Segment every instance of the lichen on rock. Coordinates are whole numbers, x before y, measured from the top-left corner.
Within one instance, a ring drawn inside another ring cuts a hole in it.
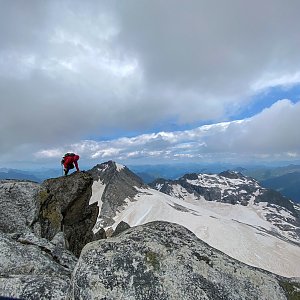
[[[43,191],[40,195],[41,199],[41,207],[39,219],[41,226],[42,236],[50,240],[59,232],[63,231],[67,242],[68,248],[77,256],[79,256],[82,248],[89,242],[95,240],[95,236],[92,230],[96,222],[98,214],[98,209],[97,204],[89,205],[89,200],[91,196],[92,176],[84,172],[76,172],[69,176],[46,180],[42,185]]]
[[[104,241],[98,241],[90,243],[83,248],[82,253],[73,274],[69,299],[131,299],[140,300],[149,299],[153,300],[170,299],[194,300],[205,299],[266,299],[275,300],[286,299],[285,291],[280,284],[278,276],[246,265],[233,259],[221,252],[210,247],[185,228],[179,225],[165,222],[153,222],[128,229],[117,236]]]

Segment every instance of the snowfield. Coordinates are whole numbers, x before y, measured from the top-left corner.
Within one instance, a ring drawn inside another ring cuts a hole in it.
[[[300,247],[286,239],[276,237],[279,229],[273,225],[264,218],[263,204],[255,205],[253,200],[248,206],[238,205],[234,205],[216,202],[211,202],[201,199],[196,200],[189,196],[185,200],[166,195],[156,190],[150,189],[138,189],[139,192],[134,199],[126,199],[126,206],[118,211],[114,219],[113,229],[115,229],[119,222],[124,221],[131,226],[135,226],[158,220],[166,221],[176,223],[184,226],[193,232],[197,236],[208,244],[232,257],[249,265],[261,268],[286,277],[300,277]],[[99,211],[100,213],[102,204],[101,199],[105,186],[101,181],[96,181],[93,185],[90,204],[94,203],[98,200]],[[100,229],[101,219],[98,218],[94,228],[94,232]]]

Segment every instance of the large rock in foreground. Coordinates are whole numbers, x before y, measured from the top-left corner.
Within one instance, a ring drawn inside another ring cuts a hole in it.
[[[39,199],[43,199],[46,191],[38,184],[30,181],[12,180],[0,180],[0,296],[15,297],[22,299],[53,299],[57,300],[65,298],[69,288],[71,274],[78,259],[72,253],[66,250],[64,245],[65,240],[62,232],[58,232],[51,241],[41,238],[41,227],[38,220],[40,205]]]
[[[5,233],[24,232],[30,232],[32,231],[31,227],[37,218],[38,213],[39,209],[39,204],[36,200],[36,196],[40,193],[40,185],[36,183],[28,181],[14,180],[0,180],[0,231]]]
[[[69,288],[70,276],[74,268],[77,261],[76,257],[71,253],[59,245],[56,245],[44,239],[37,237],[31,233],[23,233],[9,234],[0,232],[0,296],[15,297],[23,299],[53,299],[57,300],[65,298]]]
[[[78,263],[73,274],[71,293],[68,299],[103,299],[150,300],[179,299],[184,300],[215,299],[270,299],[274,300],[287,299],[286,294],[288,290],[296,293],[296,287],[286,279],[256,268],[248,266],[231,258],[200,240],[192,233],[182,226],[165,222],[154,222],[129,229],[118,236],[104,241],[98,241],[90,243],[84,247]]]
[[[96,222],[98,214],[98,207],[96,203],[89,205],[89,201],[92,193],[92,185],[93,181],[92,176],[84,172],[77,172],[68,176],[51,179],[46,180],[42,185],[43,190],[39,193],[41,206],[39,220],[41,227],[41,234],[45,239],[52,240],[55,235],[63,231],[65,237],[67,242],[67,248],[77,256],[79,256],[82,248],[88,243],[100,237],[94,235],[92,230]]]
[[[47,275],[12,275],[7,277],[0,277],[0,292],[3,297],[10,297],[2,299],[38,300],[64,300],[69,288],[69,284],[68,280],[65,280],[59,276],[56,277]]]

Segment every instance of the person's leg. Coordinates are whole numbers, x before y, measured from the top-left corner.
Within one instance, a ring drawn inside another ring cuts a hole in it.
[[[78,165],[78,163],[75,159],[74,163],[77,171],[79,172],[80,171]]]
[[[68,167],[66,168],[64,168],[64,173],[66,177],[69,171]]]

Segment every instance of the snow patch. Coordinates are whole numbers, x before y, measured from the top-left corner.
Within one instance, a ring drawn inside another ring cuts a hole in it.
[[[102,200],[102,196],[104,192],[106,185],[99,179],[98,181],[94,181],[92,187],[92,195],[89,201],[89,205],[91,205],[97,202],[98,203],[97,205],[99,208],[99,213],[101,212],[102,204],[103,204]],[[95,225],[93,229],[94,235],[98,230],[99,232],[101,221],[98,217]],[[104,169],[100,169],[101,171]]]
[[[159,192],[163,186],[163,184],[156,184],[156,188]]]
[[[119,173],[123,168],[124,170],[125,166],[117,163],[115,163],[116,167],[116,169]]]
[[[198,179],[194,180],[187,179],[186,181],[190,184],[197,186],[200,186],[209,188],[216,187],[222,189],[220,190],[225,190],[229,188],[234,187],[235,190],[237,186],[244,185],[252,185],[258,187],[259,187],[258,183],[255,181],[247,178],[243,178],[233,179],[225,177],[221,177],[217,175],[202,174],[198,174]]]
[[[109,166],[106,164],[102,166],[104,166],[104,168],[98,168],[99,173],[100,172],[103,172],[107,170]]]
[[[89,201],[89,205],[93,204],[97,202],[98,202],[99,210],[100,211],[102,206],[102,202],[101,199],[106,186],[100,179],[98,181],[94,181],[92,185],[92,195]]]

